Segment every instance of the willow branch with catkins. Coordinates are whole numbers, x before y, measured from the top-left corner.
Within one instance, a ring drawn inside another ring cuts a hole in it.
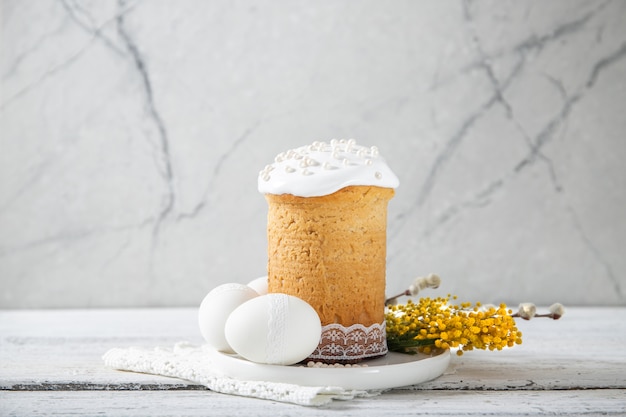
[[[450,304],[450,300],[457,300],[456,296],[432,298],[422,297],[416,303],[410,299],[404,304],[398,304],[398,298],[404,296],[415,296],[422,290],[428,288],[438,288],[441,282],[439,276],[431,274],[426,277],[417,277],[406,291],[386,300],[387,309],[386,317],[387,344],[390,351],[409,353],[431,353],[433,349],[441,349],[458,348],[457,356],[474,349],[499,350],[522,343],[522,334],[516,326],[515,318],[529,320],[535,317],[543,317],[558,320],[564,313],[564,307],[558,302],[549,307],[549,313],[537,314],[537,307],[531,303],[521,303],[515,313],[504,304],[498,306],[467,302]]]

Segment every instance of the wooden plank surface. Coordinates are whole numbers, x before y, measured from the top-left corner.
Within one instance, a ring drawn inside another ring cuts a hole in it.
[[[623,390],[544,391],[445,391],[399,392],[395,391],[373,398],[348,401],[337,401],[322,407],[308,407],[249,398],[229,396],[206,391],[101,391],[70,391],[30,392],[0,391],[0,416],[91,416],[116,415],[132,417],[145,416],[274,416],[295,416],[302,417],[330,415],[343,417],[388,416],[398,417],[407,416],[524,416],[547,415],[588,416],[621,416],[625,414],[626,397]]]
[[[58,310],[36,311],[0,311],[0,389],[39,390],[62,389],[78,390],[87,389],[172,389],[194,385],[184,381],[157,376],[115,371],[104,367],[102,356],[108,349],[115,347],[139,346],[144,347],[171,346],[177,342],[186,340],[200,344],[202,340],[197,326],[196,311],[192,309],[130,309],[126,310]]]
[[[162,415],[176,403],[188,415],[219,415],[218,407],[248,410],[248,415],[279,415],[294,410],[303,415],[312,415],[316,409],[212,393],[197,385],[176,379],[111,370],[104,366],[101,357],[109,348],[135,346],[147,347],[170,346],[179,341],[202,343],[197,326],[196,309],[129,309],[125,310],[92,310],[0,311],[0,415],[41,415],[45,412],[67,415],[97,413],[98,407],[105,406],[115,416],[117,408],[130,410],[126,415]],[[342,410],[342,415],[380,408],[381,413],[398,415],[435,414],[462,414],[527,415],[565,412],[576,414],[619,414],[626,410],[626,324],[626,308],[570,308],[560,321],[537,319],[517,322],[524,335],[524,344],[499,352],[469,352],[461,357],[453,356],[447,372],[436,380],[415,386],[397,389],[375,398],[333,403],[328,410]],[[48,408],[37,408],[46,402]]]

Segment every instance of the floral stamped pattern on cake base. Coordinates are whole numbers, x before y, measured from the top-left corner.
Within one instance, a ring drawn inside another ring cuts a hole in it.
[[[388,352],[386,340],[386,335],[385,322],[367,327],[361,324],[356,324],[346,327],[336,323],[325,325],[322,328],[320,343],[314,352],[310,355],[308,359],[328,363],[335,363],[350,364],[359,362],[363,360],[383,356]]]

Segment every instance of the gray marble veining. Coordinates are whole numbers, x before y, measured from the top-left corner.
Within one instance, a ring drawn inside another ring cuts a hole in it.
[[[158,1],[2,0],[0,124],[0,307],[60,307],[197,305],[208,290],[224,282],[247,282],[265,273],[265,200],[256,190],[257,173],[276,153],[317,140],[355,137],[360,144],[377,145],[402,182],[389,208],[388,292],[403,290],[415,276],[437,271],[443,278],[442,294],[452,293],[471,301],[626,305],[626,117],[626,3],[622,1],[540,1],[350,2]]]

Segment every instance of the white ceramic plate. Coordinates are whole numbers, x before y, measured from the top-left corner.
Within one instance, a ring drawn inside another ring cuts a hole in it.
[[[360,367],[320,368],[312,368],[297,365],[287,366],[259,364],[248,361],[238,356],[214,351],[210,352],[213,369],[227,376],[241,380],[279,382],[307,386],[337,386],[346,389],[368,390],[379,389],[386,389],[417,384],[434,379],[442,375],[448,366],[450,359],[449,349],[432,355],[417,354],[411,355],[391,352],[383,357],[361,362]]]

